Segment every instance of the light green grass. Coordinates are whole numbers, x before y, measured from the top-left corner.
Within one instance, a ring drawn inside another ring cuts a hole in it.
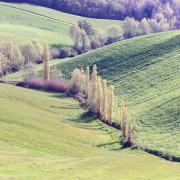
[[[16,4],[4,3],[0,2],[0,40],[10,37],[14,39],[19,43],[23,43],[30,40],[34,39],[39,39],[42,43],[47,42],[50,44],[61,44],[72,45],[72,41],[69,35],[69,28],[79,20],[87,19],[87,21],[91,23],[97,32],[105,33],[109,27],[113,26],[121,28],[122,23],[121,21],[105,20],[86,18],[65,13],[42,7],[25,4]]]
[[[0,84],[0,173],[0,179],[20,179],[24,180],[41,179],[58,179],[74,180],[78,179],[97,180],[107,180],[111,179],[114,180],[123,179],[128,180],[135,179],[140,180],[149,179],[154,180],[158,179],[176,180],[180,178],[179,172],[180,164],[176,163],[171,163],[145,153],[127,150],[122,150],[119,144],[118,131],[112,129],[102,124],[98,121],[87,116],[86,112],[79,107],[77,102],[70,98],[68,98],[61,94],[48,93],[20,88],[9,85]]]
[[[61,71],[67,79],[72,71],[76,67],[85,67],[90,65],[97,64],[99,73],[103,78],[107,79],[109,83],[115,85],[116,95],[116,105],[123,99],[124,99],[127,109],[128,115],[134,123],[136,140],[141,145],[153,149],[162,151],[169,154],[180,156],[180,108],[180,50],[180,31],[171,31],[173,32],[160,33],[152,35],[135,38],[123,41],[94,51],[75,58],[64,61],[52,61],[52,71]],[[23,78],[24,73],[20,72],[5,77],[6,80],[17,80]],[[115,120],[118,121],[118,108],[116,107],[114,115]]]

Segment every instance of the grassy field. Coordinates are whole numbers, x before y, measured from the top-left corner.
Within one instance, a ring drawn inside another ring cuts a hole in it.
[[[0,40],[10,37],[14,39],[19,43],[23,43],[30,40],[34,39],[38,39],[42,42],[47,42],[50,44],[61,44],[72,45],[72,41],[69,35],[69,28],[79,20],[84,20],[85,18],[83,17],[72,15],[65,13],[42,7],[25,4],[12,4],[0,2]],[[121,28],[122,23],[121,21],[105,20],[86,18],[87,21],[91,23],[97,32],[105,32],[111,26],[113,26]]]
[[[180,31],[171,31],[173,32],[160,33],[149,36],[144,36],[123,41],[68,60],[58,61],[52,61],[52,71],[61,71],[67,79],[69,77],[71,71],[76,67],[83,67],[90,66],[96,63],[98,67],[98,72],[103,78],[107,79],[109,83],[114,85],[116,89],[116,105],[124,98],[126,104],[128,115],[134,123],[136,140],[141,145],[153,149],[162,151],[169,154],[180,156],[180,106],[180,52]],[[24,72],[22,71],[5,77],[6,80],[19,80],[23,78]],[[118,108],[116,107],[114,115],[114,119],[118,121]]]
[[[0,173],[0,179],[19,179],[23,180],[38,179],[62,179],[71,180],[81,179],[116,180],[120,179],[135,180],[147,179],[156,180],[178,180],[180,177],[179,172],[180,164],[176,163],[171,163],[145,153],[131,150],[123,150],[119,144],[119,132],[102,124],[97,120],[87,116],[86,112],[79,107],[77,102],[70,98],[68,98],[61,94],[48,93],[15,87],[10,85],[0,84]]]
[[[171,154],[180,156],[180,79],[180,31],[172,31],[174,32],[161,33],[153,35],[136,38],[128,40],[91,52],[68,61],[59,65],[59,69],[61,69],[62,73],[69,77],[69,73],[76,67],[83,67],[97,63],[99,74],[103,76],[103,78],[107,79],[109,83],[114,85],[116,89],[116,93],[117,105],[123,98],[126,104],[129,117],[134,122],[136,131],[135,132],[137,142],[143,146],[162,151]],[[118,117],[117,112],[115,112],[115,118],[117,121]]]

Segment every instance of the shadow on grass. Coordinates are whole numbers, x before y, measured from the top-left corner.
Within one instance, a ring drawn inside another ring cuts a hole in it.
[[[111,142],[97,145],[97,147],[104,147],[114,145],[118,143],[119,145],[119,141],[113,141],[115,142]]]
[[[67,94],[63,93],[54,93],[54,94],[49,96],[56,98],[64,99],[71,98],[65,95]]]
[[[72,107],[74,106],[70,107],[60,106],[50,106],[51,108],[60,109],[64,109],[75,110],[79,110],[80,108],[76,106]]]
[[[92,114],[87,111],[83,113],[82,113],[79,118],[75,119],[73,119],[69,120],[77,123],[91,123],[91,122],[96,120],[96,117],[92,116]]]

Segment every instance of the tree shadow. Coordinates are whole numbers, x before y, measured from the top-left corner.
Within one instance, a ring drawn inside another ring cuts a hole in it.
[[[104,147],[114,145],[118,143],[119,144],[121,142],[117,141],[113,141],[115,142],[111,142],[97,145],[97,147]]]
[[[82,124],[86,123],[90,123],[96,120],[97,119],[93,116],[87,111],[83,113],[77,118],[75,119],[70,119],[68,120],[76,123],[82,123]]]
[[[61,106],[50,106],[51,108],[60,109],[64,109],[75,110],[79,110],[80,108],[76,106],[72,107],[74,106],[69,107]]]
[[[63,93],[55,93],[52,95],[49,96],[51,97],[63,99],[64,99],[71,98],[65,95],[67,94]]]

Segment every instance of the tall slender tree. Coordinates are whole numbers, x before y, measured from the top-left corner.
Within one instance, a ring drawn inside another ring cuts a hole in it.
[[[122,140],[121,140],[124,145],[131,146],[134,144],[133,139],[133,123],[132,125],[131,121],[127,120],[126,113],[126,111],[124,101],[122,101],[120,112],[120,125],[122,134],[121,135]]]
[[[85,90],[87,97],[88,95],[88,88],[90,79],[89,74],[89,67],[87,67],[85,71],[85,86],[86,92]]]
[[[43,57],[44,69],[44,73],[43,71],[44,75],[43,73],[44,77],[44,80],[49,80],[50,76],[50,64],[49,63],[50,57],[48,44],[45,44],[44,46],[43,53]]]
[[[103,104],[103,108],[102,113],[103,111],[102,116],[103,120],[106,121],[107,119],[107,81],[105,80],[103,80],[102,89],[103,92],[102,93],[103,98],[102,102]]]
[[[112,124],[113,118],[113,113],[114,99],[114,86],[110,86],[110,99],[109,97],[110,101],[110,106],[109,104],[110,108],[110,118],[109,116],[110,120],[109,118],[110,124]]]
[[[122,136],[124,136],[125,138],[126,134],[126,113],[124,101],[122,101],[120,108],[120,127],[122,132]]]

